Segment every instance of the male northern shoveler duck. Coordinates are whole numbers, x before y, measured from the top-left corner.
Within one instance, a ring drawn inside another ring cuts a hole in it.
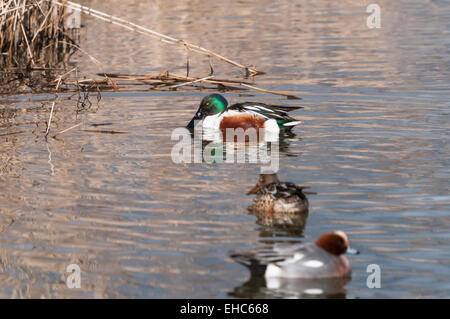
[[[271,249],[252,252],[247,251],[237,252],[230,255],[234,260],[250,269],[252,275],[264,276],[266,279],[271,278],[299,278],[310,279],[343,277],[350,276],[351,272],[350,264],[347,258],[342,255],[348,250],[348,236],[342,231],[337,231],[332,233],[326,233],[320,236],[315,243],[295,244],[276,244]]]
[[[271,105],[262,103],[252,102],[237,103],[229,106],[227,101],[221,94],[212,94],[203,98],[199,107],[195,115],[186,127],[192,130],[196,121],[203,121],[203,129],[212,129],[224,131],[228,128],[253,128],[257,129],[262,128],[270,132],[280,132],[280,130],[289,130],[294,126],[301,123],[288,115],[288,112],[302,107],[294,107]]]
[[[253,204],[249,209],[253,212],[270,215],[281,215],[285,214],[294,215],[302,215],[307,216],[309,205],[308,200],[302,190],[308,187],[302,186],[298,186],[289,182],[280,182],[276,174],[260,174],[258,182],[246,195],[256,194],[256,196],[253,200]]]

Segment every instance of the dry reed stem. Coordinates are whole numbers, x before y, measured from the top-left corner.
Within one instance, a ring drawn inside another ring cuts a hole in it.
[[[35,64],[33,55],[28,41],[26,33],[24,29],[23,23],[20,23],[22,32],[26,43],[27,44],[28,54],[30,55],[30,59],[31,59],[33,65]]]
[[[24,133],[29,131],[23,130],[21,131],[12,132],[8,133],[4,133],[0,134],[0,136],[6,136],[19,134]]]
[[[44,29],[45,25],[46,22],[52,11],[49,11],[46,15],[38,30],[34,35],[31,41],[32,45],[33,44],[35,40],[41,31]],[[40,11],[42,12],[41,8]]]
[[[47,137],[49,132],[50,127],[53,115],[54,108],[56,101],[56,97],[52,104],[51,110],[48,123],[46,132],[45,137]],[[57,91],[61,82],[62,77],[60,76],[57,83],[56,87],[56,91]]]
[[[243,83],[239,84],[241,85],[264,93],[268,93],[278,95],[285,96],[290,99],[297,99],[301,100],[302,98],[296,96],[285,92],[269,90],[258,88],[258,87]]]
[[[69,74],[75,70],[77,69],[75,68],[73,68],[73,69],[59,76],[55,90],[56,91],[56,95],[55,99],[52,104],[51,110],[48,123],[46,132],[45,137],[47,137],[49,133],[51,123],[53,115],[54,109],[55,103],[56,105],[56,100],[58,96],[57,92],[61,83],[63,77]]]
[[[68,128],[58,132],[52,136],[54,138],[59,135],[75,128],[83,124],[82,122],[79,123],[74,125]]]
[[[192,84],[197,83],[202,81],[207,80],[214,77],[215,76],[211,76],[213,75],[209,76],[192,81],[186,82],[181,84],[170,86],[165,87],[165,88],[170,89],[181,87],[183,86]]]

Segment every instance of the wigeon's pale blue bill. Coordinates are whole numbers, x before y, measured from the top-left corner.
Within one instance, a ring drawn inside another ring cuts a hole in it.
[[[349,254],[356,255],[361,254],[359,253],[361,252],[356,249],[352,247],[348,247],[346,253]]]

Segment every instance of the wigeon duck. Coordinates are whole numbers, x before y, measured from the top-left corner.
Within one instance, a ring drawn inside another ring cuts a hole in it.
[[[289,130],[294,126],[301,123],[288,115],[287,112],[301,108],[301,107],[280,106],[254,102],[249,102],[239,103],[229,106],[227,101],[221,94],[212,94],[203,98],[199,107],[195,115],[186,127],[192,130],[196,121],[202,121],[203,129],[211,129],[224,131],[228,128],[242,128],[245,130],[249,128],[253,128],[257,130],[263,127],[267,132],[278,133],[282,130]]]
[[[315,243],[297,244],[277,244],[270,248],[272,249],[253,252],[244,251],[235,253],[230,256],[239,263],[248,267],[253,275],[263,275],[266,279],[271,278],[302,278],[309,279],[347,277],[351,275],[351,269],[349,261],[342,255],[348,250],[348,239],[346,234],[342,231],[337,231],[332,233],[326,233],[320,236]]]
[[[256,194],[256,196],[253,200],[253,204],[248,208],[251,212],[270,216],[277,215],[301,215],[308,216],[309,202],[302,190],[308,187],[302,186],[298,186],[289,182],[280,182],[276,174],[260,174],[258,182],[246,195]]]

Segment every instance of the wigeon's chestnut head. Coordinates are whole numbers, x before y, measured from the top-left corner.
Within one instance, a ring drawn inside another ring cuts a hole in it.
[[[348,238],[346,234],[342,231],[337,231],[332,233],[326,233],[320,236],[316,241],[316,245],[320,247],[331,254],[338,256],[345,253],[348,248]]]

